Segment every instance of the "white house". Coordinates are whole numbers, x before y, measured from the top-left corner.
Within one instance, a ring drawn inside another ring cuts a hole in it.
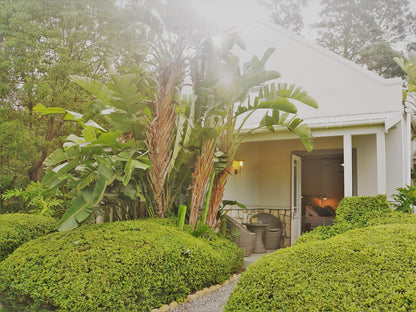
[[[384,79],[316,44],[273,24],[254,20],[241,29],[240,33],[247,47],[242,59],[255,55],[262,56],[267,47],[275,47],[276,51],[268,61],[267,68],[281,72],[281,82],[294,83],[307,91],[318,103],[319,110],[298,104],[298,114],[312,129],[315,147],[311,153],[306,152],[300,140],[287,131],[261,131],[249,136],[241,146],[236,158],[244,162],[242,172],[231,176],[226,187],[225,199],[235,199],[247,205],[248,213],[232,208],[230,214],[245,223],[250,215],[260,211],[265,211],[280,217],[283,224],[283,245],[288,246],[293,243],[307,224],[305,220],[305,206],[330,206],[335,209],[342,197],[386,194],[390,200],[397,188],[411,183],[410,172],[412,161],[411,128],[411,111],[402,105],[402,79]]]

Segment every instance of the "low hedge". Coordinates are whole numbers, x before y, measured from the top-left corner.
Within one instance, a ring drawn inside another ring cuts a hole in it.
[[[390,224],[356,229],[329,239],[308,244],[300,244],[291,248],[282,249],[270,255],[263,257],[245,271],[235,289],[229,298],[224,311],[416,311],[416,230],[413,224]]]
[[[339,203],[333,225],[331,226],[321,226],[316,228],[310,232],[304,234],[296,240],[296,244],[305,243],[320,240],[324,240],[353,229],[366,227],[366,226],[370,225],[372,220],[388,215],[392,212],[392,211],[385,195],[374,196],[346,197]]]
[[[394,224],[416,224],[416,215],[398,211],[394,211],[368,221],[368,225],[371,226],[379,225]]]
[[[39,215],[24,214],[20,213],[13,214],[0,214],[0,261],[2,261],[18,247],[24,243],[30,240],[47,234],[56,231],[56,227],[57,225],[55,220],[51,218]]]
[[[380,217],[392,211],[385,195],[378,195],[376,196],[371,196],[347,197],[342,200],[339,204],[336,213],[335,223],[339,223],[350,224],[357,228],[364,227],[368,225],[369,220]]]
[[[159,225],[151,221],[127,221],[89,226],[68,232],[54,233],[29,242],[18,249],[0,264],[0,301],[11,310],[22,311],[147,311],[173,301],[181,301],[190,293],[211,285],[223,282],[242,266],[242,254],[238,247],[228,240],[216,238],[211,241],[197,238],[168,226]]]

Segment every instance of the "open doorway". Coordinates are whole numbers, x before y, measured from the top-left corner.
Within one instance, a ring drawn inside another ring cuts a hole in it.
[[[302,157],[302,232],[307,232],[318,226],[325,225],[331,225],[335,216],[338,205],[344,196],[344,179],[343,154],[336,151],[323,155],[314,155]]]

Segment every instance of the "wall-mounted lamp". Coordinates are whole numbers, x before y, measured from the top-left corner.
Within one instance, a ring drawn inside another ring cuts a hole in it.
[[[233,171],[235,175],[239,174],[239,172],[240,174],[243,167],[244,161],[240,160],[234,160],[233,163]]]
[[[324,194],[322,198],[323,200],[327,200],[328,199],[326,195]]]

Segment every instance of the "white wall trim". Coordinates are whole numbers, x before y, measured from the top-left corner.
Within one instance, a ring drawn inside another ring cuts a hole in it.
[[[249,210],[267,209],[272,210],[290,210],[290,207],[288,206],[281,206],[263,205],[246,205],[248,211]],[[226,208],[223,209],[226,210],[246,210],[238,206],[230,206]]]
[[[384,124],[379,124],[381,125],[366,126],[351,128],[325,129],[312,129],[312,133],[313,137],[317,138],[322,137],[331,137],[342,136],[346,134],[351,135],[365,135],[376,134],[381,131],[384,131]],[[252,142],[273,141],[295,139],[299,139],[299,137],[285,129],[280,131],[270,132],[271,131],[263,132],[257,132],[244,138],[243,142]]]
[[[409,107],[406,107],[405,112],[405,122],[404,127],[403,127],[405,132],[403,136],[405,141],[403,145],[404,145],[404,158],[405,156],[404,163],[405,167],[404,178],[404,184],[406,185],[410,185],[412,184],[411,175],[412,164],[413,160],[412,139],[411,140],[412,134],[411,125],[412,121],[412,117],[414,113],[415,113],[413,109]]]
[[[385,132],[387,132],[393,127],[399,123],[402,119],[402,113],[397,113],[393,115],[392,115],[387,118],[386,117],[385,124]]]

